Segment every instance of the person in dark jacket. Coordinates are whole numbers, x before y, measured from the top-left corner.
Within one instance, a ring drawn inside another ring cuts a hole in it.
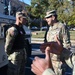
[[[25,65],[27,57],[27,55],[25,45],[26,44],[25,41],[25,29],[24,31],[23,26],[27,21],[27,16],[22,12],[17,12],[16,15],[16,20],[15,24],[6,31],[6,37],[5,48],[6,52],[8,55],[9,64],[8,67],[8,75],[25,75]]]

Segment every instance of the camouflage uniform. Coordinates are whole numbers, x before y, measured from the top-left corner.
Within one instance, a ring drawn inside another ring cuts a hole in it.
[[[26,59],[27,57],[25,48],[16,50],[14,51],[12,51],[12,47],[16,36],[17,36],[18,32],[16,28],[14,27],[12,27],[8,29],[6,33],[6,40],[5,45],[5,49],[8,55],[9,64],[8,67],[9,67],[8,70],[8,75],[25,75],[25,67]],[[22,32],[21,31],[21,33],[22,33]]]
[[[70,48],[70,38],[69,33],[66,28],[61,22],[58,22],[52,26],[50,26],[48,31],[47,34],[46,39],[47,37],[47,42],[55,41],[54,37],[55,39],[55,36],[57,36],[59,40],[60,40],[63,45],[63,47],[67,49]],[[55,54],[52,54],[51,52],[52,65],[53,63],[54,70],[56,74],[57,75],[61,75],[61,70],[62,72],[61,68],[60,70],[62,62],[58,59],[61,57]]]

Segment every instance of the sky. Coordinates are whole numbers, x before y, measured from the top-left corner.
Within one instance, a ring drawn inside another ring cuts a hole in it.
[[[31,4],[31,0],[19,0],[24,2],[25,2],[25,3],[30,5]]]

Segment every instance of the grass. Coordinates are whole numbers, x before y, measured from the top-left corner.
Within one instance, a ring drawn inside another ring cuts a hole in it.
[[[32,38],[44,38],[45,32],[46,31],[36,31],[32,32]],[[70,38],[71,40],[75,40],[75,31],[70,31]]]
[[[75,31],[70,31],[70,38],[71,40],[75,40]]]
[[[36,32],[32,32],[32,38],[44,38],[45,32],[46,31],[34,31]]]

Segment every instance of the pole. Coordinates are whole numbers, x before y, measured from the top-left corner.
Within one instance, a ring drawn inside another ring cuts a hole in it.
[[[10,0],[9,3],[8,8],[9,14],[10,16],[11,9]]]

